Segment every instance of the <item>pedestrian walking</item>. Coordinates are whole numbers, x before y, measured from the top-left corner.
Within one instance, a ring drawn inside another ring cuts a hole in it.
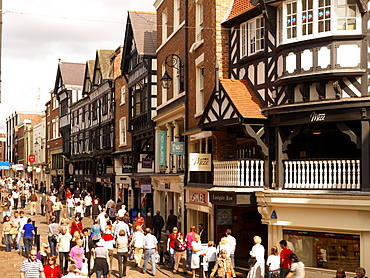
[[[285,278],[286,275],[290,272],[290,268],[289,267],[291,262],[290,260],[290,256],[292,253],[292,252],[288,247],[287,249],[287,244],[286,240],[281,240],[279,243],[282,250],[280,253],[280,278]]]
[[[176,228],[177,226],[177,217],[173,212],[173,208],[172,210],[171,208],[170,213],[167,219],[166,225],[166,229],[170,234],[175,226]]]
[[[171,234],[168,235],[167,244],[167,252],[169,252],[170,256],[170,263],[169,268],[172,269],[174,268],[174,260],[175,246],[175,242],[177,238],[178,234],[178,228],[176,227],[174,227]]]
[[[92,217],[94,221],[96,220],[102,209],[98,202],[98,200],[94,200],[93,202],[92,209]]]
[[[188,232],[185,238],[185,240],[187,243],[187,253],[188,271],[190,272],[192,271],[191,268],[192,252],[193,250],[192,246],[192,243],[194,240],[196,233],[196,228],[195,226],[191,226],[190,228],[190,232]]]
[[[26,223],[23,227],[23,240],[25,248],[25,251],[26,257],[29,257],[30,252],[32,248],[35,233],[35,229],[33,225],[32,224],[32,220],[29,218],[27,221],[27,225]]]
[[[97,242],[98,241],[100,240],[101,236],[101,235],[104,231],[100,225],[98,219],[95,219],[94,222],[95,223],[91,226],[90,231],[91,232],[93,241]]]
[[[22,243],[21,245],[23,234],[23,228],[26,223],[27,225],[28,217],[26,217],[24,211],[20,211],[19,215],[20,213],[19,219],[20,217],[19,225],[17,241],[17,251],[21,250],[22,248]]]
[[[70,242],[72,238],[72,236],[68,231],[67,227],[61,227],[61,233],[58,234],[56,250],[58,251],[59,257],[59,264],[61,268],[61,271],[65,274],[67,273],[68,263],[68,258],[70,250]]]
[[[51,216],[52,218],[53,208],[53,203],[50,199],[50,197],[48,197],[46,202],[45,205],[45,209],[46,223],[49,223]]]
[[[44,270],[45,278],[58,278],[62,275],[60,267],[57,263],[57,257],[52,255],[47,258],[47,264],[44,265]]]
[[[41,247],[40,251],[37,254],[37,259],[41,261],[43,265],[47,264],[48,253],[49,245],[47,243],[43,243],[42,242]]]
[[[36,215],[36,211],[37,201],[38,199],[36,194],[33,190],[32,192],[29,199],[30,199],[31,205],[31,215]]]
[[[226,240],[229,245],[231,250],[230,252],[230,256],[233,268],[235,268],[234,253],[235,255],[236,245],[236,239],[230,234],[232,233],[231,229],[226,229],[225,233],[226,235]]]
[[[162,229],[164,226],[164,220],[162,216],[160,215],[160,211],[157,211],[155,216],[153,218],[153,224],[154,234],[158,241],[159,243],[161,239],[161,233]]]
[[[36,250],[32,250],[29,254],[29,259],[24,260],[21,266],[20,271],[20,278],[37,278],[42,277],[40,278],[45,278],[44,270],[41,261],[36,258]]]
[[[142,269],[142,273],[146,273],[149,259],[151,260],[152,271],[152,275],[154,276],[156,272],[156,266],[155,255],[158,251],[157,244],[159,243],[154,235],[153,236],[150,229],[146,228],[144,231],[145,236],[144,237],[144,264]]]
[[[64,213],[62,218],[61,218],[59,222],[60,228],[65,227],[66,227],[69,232],[70,220],[67,215],[67,213]]]
[[[215,265],[217,258],[217,250],[213,241],[209,241],[208,244],[208,249],[207,247],[205,258],[208,265],[208,276],[210,276]]]
[[[12,227],[10,219],[10,217],[6,215],[3,220],[2,238],[6,248],[6,252],[11,252],[12,241],[12,237],[10,233]]]
[[[266,264],[267,268],[267,278],[276,278],[280,277],[280,271],[279,273],[280,267],[280,258],[277,247],[276,246],[272,246],[270,254],[268,257]]]
[[[56,217],[56,222],[59,223],[60,221],[60,215],[63,208],[62,202],[60,201],[59,197],[56,197],[56,199],[53,205],[54,216]]]
[[[41,215],[44,216],[45,216],[45,206],[47,199],[47,195],[46,197],[45,193],[43,193],[39,200],[40,200],[41,211]]]
[[[85,211],[84,215],[88,217],[92,216],[91,215],[92,202],[92,198],[90,194],[91,193],[87,193],[87,194],[84,198]]]
[[[119,236],[116,241],[117,252],[117,256],[119,273],[119,278],[125,277],[126,276],[126,272],[128,253],[129,249],[128,240],[126,234],[124,230],[120,230],[119,235]]]
[[[143,228],[151,228],[149,229],[153,230],[154,226],[153,218],[151,218],[151,213],[149,212],[148,211],[147,216],[144,221],[144,225]]]
[[[25,209],[26,201],[26,196],[23,190],[22,191],[19,198],[20,198],[21,205],[21,209]]]
[[[108,250],[105,248],[104,244],[104,240],[100,240],[97,244],[97,246],[94,250],[94,266],[92,270],[91,269],[91,274],[94,273],[96,274],[96,278],[101,278],[102,275],[104,277],[102,278],[107,278],[107,276],[108,272],[111,267],[109,264],[108,254]]]
[[[192,242],[192,250],[193,248],[191,263],[192,274],[192,278],[196,278],[195,277],[196,268],[197,270],[200,266],[200,255],[205,253],[200,240],[200,237],[197,233],[194,237],[194,239]]]
[[[76,245],[72,248],[71,249],[69,253],[69,260],[74,264],[81,270],[82,268],[83,260],[85,259],[84,254],[84,248],[82,247],[83,243],[83,240],[80,238],[76,240]]]
[[[131,241],[131,246],[134,250],[134,253],[135,267],[140,267],[141,265],[142,256],[144,249],[144,233],[142,232],[142,228],[139,224],[137,227],[136,225],[136,231],[133,233]]]
[[[88,271],[90,271],[90,267],[92,252],[95,245],[93,241],[90,236],[88,229],[84,228],[86,229],[83,229],[83,236],[82,234],[83,239],[83,243],[84,253],[86,260],[88,268]]]
[[[227,257],[227,251],[223,249],[222,249],[220,253],[221,257],[217,259],[214,267],[210,275],[210,278],[217,277],[217,278],[232,277],[236,277],[236,274],[233,267],[232,266],[230,257]]]
[[[53,215],[51,218],[50,224],[48,226],[48,241],[50,248],[50,250],[51,254],[57,256],[56,248],[57,240],[59,232],[60,227],[58,223],[57,224],[56,219]]]
[[[72,195],[68,195],[66,202],[67,203],[68,217],[71,218],[73,217],[74,208],[75,204],[74,199],[73,200]]]
[[[256,259],[256,263],[255,264],[250,270],[248,274],[247,278],[264,278],[265,270],[265,261],[264,257],[265,251],[264,247],[261,244],[262,240],[259,236],[255,236],[253,239],[255,244],[250,252],[250,256],[255,258]]]
[[[184,235],[180,232],[178,232],[177,237],[175,240],[174,249],[175,252],[174,257],[174,268],[173,273],[176,274],[178,270],[180,261],[182,264],[184,274],[188,273],[187,272],[187,268],[186,263],[187,262],[186,257],[186,247],[187,245],[185,241]]]
[[[19,189],[15,189],[12,194],[12,195],[14,202],[14,209],[17,210],[18,208],[18,201],[20,194],[18,190]]]
[[[208,243],[208,239],[207,232],[205,229],[203,224],[201,222],[199,225],[198,223],[199,234],[201,242],[204,244]]]
[[[72,235],[76,232],[78,232],[81,236],[83,228],[83,224],[80,218],[81,217],[76,216],[74,221],[71,224],[70,232]]]
[[[305,276],[305,265],[300,261],[299,260],[296,254],[292,253],[290,256],[291,266],[290,272],[288,273],[286,277],[289,278],[304,278]],[[363,271],[361,271],[361,268],[357,268],[359,269],[356,269],[356,273],[357,277],[355,278],[364,278],[365,274],[365,270],[362,268]],[[360,270],[361,274],[360,276],[357,275],[357,271]]]

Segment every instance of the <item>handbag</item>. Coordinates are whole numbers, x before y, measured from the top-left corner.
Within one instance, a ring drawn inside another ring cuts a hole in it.
[[[131,250],[129,254],[129,260],[134,260],[134,252]]]
[[[17,235],[18,233],[18,228],[14,227],[12,227],[9,232],[10,235]]]
[[[249,267],[252,267],[256,264],[257,260],[255,257],[252,257],[248,259],[248,263]]]

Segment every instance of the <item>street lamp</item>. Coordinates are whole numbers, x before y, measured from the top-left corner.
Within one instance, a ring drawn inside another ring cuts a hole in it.
[[[183,73],[182,70],[184,67],[183,63],[180,57],[176,54],[169,54],[165,59],[165,65],[169,67],[173,68],[177,70],[180,76],[180,91],[184,91]],[[166,68],[164,75],[161,78],[162,85],[164,89],[169,89],[171,85],[173,79],[168,73]]]

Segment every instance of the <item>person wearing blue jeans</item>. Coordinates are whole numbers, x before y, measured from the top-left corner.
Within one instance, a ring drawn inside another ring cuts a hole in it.
[[[26,223],[23,227],[23,240],[25,248],[26,257],[29,257],[29,254],[32,248],[33,238],[35,231],[35,229],[33,225],[30,223],[33,221],[29,218],[27,221],[27,225]]]
[[[155,257],[157,250],[157,246],[158,242],[156,237],[152,234],[150,228],[146,228],[144,231],[145,236],[144,237],[144,264],[142,270],[143,273],[146,273],[148,263],[149,259],[150,258],[152,266],[152,275],[154,276],[156,272],[156,266]]]

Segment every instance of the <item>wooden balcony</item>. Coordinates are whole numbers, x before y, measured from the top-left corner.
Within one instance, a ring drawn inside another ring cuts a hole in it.
[[[214,170],[214,174],[213,185],[220,186],[243,187],[264,187],[264,161],[255,159],[241,159],[239,160],[227,160],[213,161]]]
[[[289,160],[283,162],[284,168],[284,180],[283,189],[315,189],[319,190],[326,189],[349,190],[361,190],[361,165],[360,160],[355,160],[350,160]],[[276,171],[275,164],[273,164],[273,175]]]

